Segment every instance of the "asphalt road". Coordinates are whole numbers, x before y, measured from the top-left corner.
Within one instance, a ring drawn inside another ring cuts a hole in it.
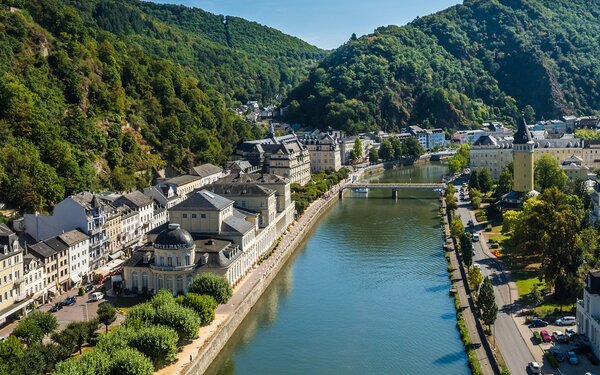
[[[499,268],[496,260],[485,254],[482,248],[482,243],[478,242],[473,242],[475,254],[473,258],[473,262],[479,264],[482,274],[490,278],[494,286],[494,290],[499,311],[497,319],[493,328],[494,336],[497,341],[497,345],[505,362],[512,374],[523,374],[527,373],[526,368],[529,362],[536,360],[530,349],[526,343],[520,331],[511,315],[517,312],[518,308],[515,303],[516,293],[511,293],[507,279]],[[457,198],[459,207],[458,212],[466,229],[468,220],[473,220],[475,224],[475,230],[480,232],[484,229],[481,225],[477,225],[475,218],[471,218],[468,202],[459,200],[459,195],[457,192]],[[458,191],[460,191],[460,185],[467,180],[463,178],[455,182]]]

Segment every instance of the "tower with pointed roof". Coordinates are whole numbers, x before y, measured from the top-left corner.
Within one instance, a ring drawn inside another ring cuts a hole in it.
[[[534,190],[534,143],[528,130],[524,119],[519,125],[517,131],[514,136],[513,147],[513,159],[514,171],[513,176],[514,178],[513,191],[526,194]]]

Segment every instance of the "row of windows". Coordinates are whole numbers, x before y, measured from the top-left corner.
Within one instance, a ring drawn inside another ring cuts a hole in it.
[[[197,218],[197,214],[194,213],[190,215],[192,219],[196,219]],[[187,213],[183,213],[182,216],[182,218],[186,219],[188,218],[188,214]],[[200,214],[200,218],[205,219],[207,217],[206,214]]]
[[[160,266],[164,266],[173,267],[173,257],[169,256],[167,258],[167,262],[165,265],[165,257],[160,255],[159,260],[159,264]],[[186,255],[185,258],[185,266],[187,266],[191,265],[191,259],[190,255]],[[176,262],[176,266],[182,266],[182,261],[181,257],[177,256],[178,257],[175,257]]]
[[[13,262],[13,257],[6,258],[8,259],[3,260],[3,268],[4,270],[7,266],[8,263],[8,267],[12,266]],[[14,263],[15,265],[19,263],[21,260],[22,259],[20,254],[14,256]]]
[[[8,273],[10,274],[4,276],[3,279],[3,283],[12,282],[13,278],[13,274],[12,273]],[[17,270],[14,274],[14,279],[18,279],[20,275],[20,271]],[[0,285],[2,285],[2,282],[0,282]]]

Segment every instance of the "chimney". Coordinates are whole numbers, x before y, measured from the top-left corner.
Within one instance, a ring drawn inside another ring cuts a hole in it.
[[[152,252],[146,252],[148,253],[144,254],[143,261],[144,264],[148,264],[150,260],[152,254],[150,253]]]

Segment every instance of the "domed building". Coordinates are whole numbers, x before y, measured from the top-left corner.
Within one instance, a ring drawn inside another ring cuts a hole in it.
[[[167,289],[175,295],[187,293],[190,284],[196,275],[203,272],[210,272],[227,278],[232,286],[239,282],[243,274],[244,255],[237,245],[229,241],[210,239],[195,240],[189,232],[183,229],[177,224],[169,224],[167,228],[158,234],[152,245],[137,250],[124,266],[124,277],[125,287],[135,293],[154,293],[162,289]]]

